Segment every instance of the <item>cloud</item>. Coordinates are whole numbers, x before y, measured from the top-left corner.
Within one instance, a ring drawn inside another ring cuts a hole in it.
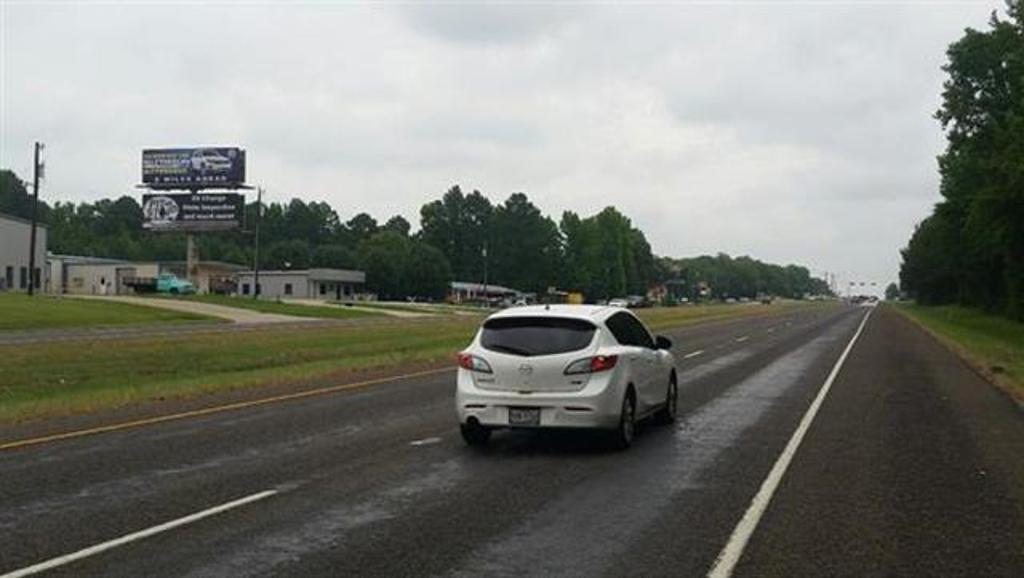
[[[365,210],[384,220],[397,212],[417,224],[419,207],[455,183],[482,190],[497,202],[521,190],[557,220],[564,209],[587,214],[615,204],[646,232],[656,252],[672,255],[725,251],[885,282],[896,278],[899,248],[938,197],[935,157],[943,147],[942,131],[930,115],[938,108],[945,48],[968,26],[984,27],[993,4],[845,5],[832,3],[592,5],[492,4],[69,4],[3,3],[0,68],[0,164],[28,176],[33,139],[47,142],[48,174],[44,197],[76,201],[135,192],[142,147],[223,144],[247,148],[250,181],[267,186],[270,200],[284,201],[294,196],[331,203],[346,218]]]
[[[429,3],[415,3],[401,7],[401,12],[417,31],[448,41],[468,44],[521,44],[534,42],[555,35],[574,19],[587,10],[583,5],[529,4],[483,2],[478,4],[458,3],[445,4]]]

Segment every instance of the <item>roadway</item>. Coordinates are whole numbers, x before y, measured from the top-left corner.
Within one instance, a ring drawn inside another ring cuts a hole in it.
[[[629,452],[610,452],[595,435],[503,432],[482,452],[464,447],[452,418],[452,372],[396,380],[356,390],[0,451],[0,575],[51,560],[51,575],[176,576],[273,575],[594,575],[703,576],[713,569],[738,576],[909,575],[1020,576],[1024,570],[1024,425],[1019,406],[987,384],[920,330],[885,308],[833,307],[666,331],[675,341],[681,384],[680,419],[671,427],[647,426]],[[80,551],[80,559],[60,558]]]

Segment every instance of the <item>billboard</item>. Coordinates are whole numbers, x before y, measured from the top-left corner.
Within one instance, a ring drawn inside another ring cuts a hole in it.
[[[236,188],[244,186],[245,176],[245,150],[233,147],[206,147],[202,148],[148,149],[142,152],[142,183],[152,189],[184,189],[197,190],[209,188]]]
[[[242,224],[244,209],[244,196],[236,193],[183,193],[179,194],[143,194],[143,228],[155,231],[218,231],[236,229]]]

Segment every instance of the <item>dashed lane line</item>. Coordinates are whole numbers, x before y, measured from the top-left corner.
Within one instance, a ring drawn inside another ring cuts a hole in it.
[[[266,490],[213,507],[111,540],[29,566],[0,575],[0,578],[21,578],[56,568],[112,549],[121,546],[165,532],[238,507],[271,497],[277,494],[279,490]]]
[[[323,395],[338,392],[365,388],[379,384],[419,377],[429,376],[454,371],[454,367],[422,371],[353,383],[320,388],[247,401],[233,403],[190,411],[119,423],[39,437],[0,443],[0,451],[14,449],[56,441],[157,424],[165,422],[207,415],[246,408]]]

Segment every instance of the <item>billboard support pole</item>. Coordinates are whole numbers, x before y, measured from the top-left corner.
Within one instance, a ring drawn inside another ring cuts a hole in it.
[[[259,258],[260,238],[260,227],[262,208],[262,187],[257,187],[257,196],[256,217],[254,243],[254,264],[253,262],[254,275],[253,298],[258,300],[259,296],[259,272],[260,262]]]
[[[36,246],[38,211],[38,196],[40,172],[40,151],[43,145],[37,141],[34,146],[33,197],[31,213],[30,239],[28,281],[27,291],[29,296],[34,295],[36,280],[35,270],[36,262]]]
[[[198,291],[198,247],[196,243],[195,234],[192,232],[188,232],[186,238],[186,277]],[[193,189],[191,194],[198,194],[198,190]]]
[[[198,248],[194,233],[188,233],[186,237],[187,246],[186,249],[186,278],[192,283],[194,287],[198,287],[197,271],[198,267]]]

